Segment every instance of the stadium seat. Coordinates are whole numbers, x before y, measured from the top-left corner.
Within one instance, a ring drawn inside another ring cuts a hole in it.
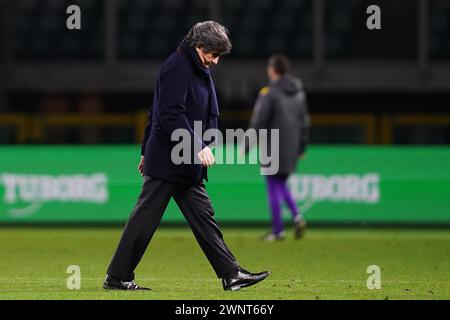
[[[269,35],[266,39],[264,46],[264,51],[267,56],[271,55],[275,53],[287,53],[288,50],[286,34],[282,32],[278,33],[273,33]]]
[[[152,24],[154,29],[162,33],[169,33],[173,32],[176,26],[176,20],[174,19],[173,18],[169,12],[163,12],[155,16]]]
[[[272,28],[277,31],[286,32],[295,32],[296,15],[295,12],[287,11],[280,11],[274,16]]]
[[[431,9],[430,30],[431,34],[430,43],[430,54],[432,59],[442,60],[450,58],[450,43],[449,39],[450,29],[450,2],[441,0],[435,0],[431,2]]]
[[[123,0],[121,4],[122,5],[124,6],[128,6],[132,8],[137,8],[141,11],[143,11],[147,12],[156,9],[157,3],[156,1],[140,0]]]
[[[19,59],[63,59],[76,57],[82,59],[101,59],[103,55],[99,45],[91,45],[103,42],[103,1],[83,0],[16,0],[13,5],[17,19],[14,19],[15,45],[14,51]],[[219,19],[230,31],[234,47],[232,57],[265,58],[264,52],[278,50],[289,50],[292,57],[302,59],[310,57],[314,32],[312,14],[313,0],[227,0],[219,2]],[[129,59],[162,58],[167,50],[145,49],[143,45],[136,44],[137,39],[150,39],[156,33],[170,43],[179,41],[189,28],[196,22],[211,19],[211,12],[207,2],[202,0],[118,0],[118,38],[119,58],[125,57]],[[362,38],[354,36],[359,29],[357,16],[363,8],[361,0],[327,0],[325,4],[326,54],[328,58],[352,57],[353,42]],[[430,33],[430,54],[433,59],[446,59],[450,57],[448,38],[450,31],[450,0],[431,0]],[[66,34],[65,25],[65,8],[71,4],[79,5],[83,11],[82,22],[83,30],[77,34],[70,34],[68,40],[63,40],[62,34]],[[42,39],[50,37],[52,46],[46,49],[35,43],[34,38]],[[274,50],[263,49],[266,44],[274,44]],[[261,43],[262,50],[256,43]],[[282,37],[274,36],[282,33]],[[162,55],[157,57],[159,51]],[[97,37],[97,41],[92,40]]]
[[[140,42],[140,35],[136,33],[135,34],[129,33],[130,34],[125,34],[120,37],[119,46],[119,51],[121,55],[121,57],[126,58],[136,58],[138,55],[139,46]]]
[[[271,0],[253,0],[249,1],[249,6],[253,12],[254,11],[255,11],[259,13],[267,12],[271,9],[273,5],[273,1]]]
[[[182,0],[166,0],[161,3],[161,8],[164,10],[174,11],[178,11],[183,8],[184,4],[184,1]]]
[[[17,0],[14,2],[15,8],[15,9],[20,11],[20,12],[24,11],[25,12],[30,12],[36,10],[38,6],[38,2],[37,1],[23,0]]]
[[[431,29],[434,32],[441,32],[442,30],[446,30],[449,26],[450,21],[449,21],[447,12],[443,10],[436,10],[432,12],[430,21]]]
[[[37,22],[36,27],[39,31],[39,32],[50,33],[56,33],[61,29],[61,25],[65,26],[64,20],[60,18],[55,14],[51,12],[46,13],[41,15],[40,16]]]
[[[247,13],[242,17],[241,27],[241,30],[245,32],[251,32],[251,31],[255,32],[260,30],[265,27],[264,26],[266,22],[264,18],[260,15],[256,13],[253,12]]]
[[[15,47],[14,51],[17,58],[22,59],[33,59],[46,60],[83,59],[100,58],[103,56],[96,45],[91,48],[87,47],[88,40],[94,33],[97,38],[97,43],[102,43],[102,12],[102,3],[97,1],[77,0],[72,1],[34,0],[19,0],[14,2],[14,11],[17,18],[14,21],[14,29],[16,33],[15,40]],[[82,31],[67,32],[66,25],[66,9],[70,4],[75,4],[80,6],[83,13],[82,20]]]
[[[236,13],[241,10],[244,6],[245,5],[245,1],[239,0],[227,0],[222,3],[222,7],[225,13]]]
[[[64,1],[41,1],[41,6],[43,10],[47,12],[54,11],[64,12],[69,4]]]
[[[78,5],[81,9],[83,11],[87,11],[91,12],[93,11],[97,11],[101,9],[103,5],[102,1],[82,0],[75,0],[71,1],[67,1],[66,3],[66,7],[72,4]],[[54,2],[54,0],[46,0],[49,1]]]
[[[256,51],[258,43],[256,38],[254,34],[252,33],[242,33],[236,36],[234,48],[232,52],[232,56],[237,57],[251,57],[254,52]]]
[[[158,34],[153,34],[146,38],[144,42],[145,52],[148,57],[160,57],[169,54],[172,49],[175,49],[176,45],[169,42],[169,40],[165,37]]]
[[[342,33],[334,33],[327,35],[327,41],[326,43],[327,47],[327,51],[329,55],[335,58],[339,58],[343,56],[344,55],[345,47],[345,41],[346,39],[344,38]]]
[[[302,33],[297,35],[296,35],[290,40],[291,45],[290,49],[291,49],[289,53],[296,57],[297,58],[308,58],[312,57],[313,47],[313,42],[312,35],[308,33]]]
[[[351,28],[351,22],[352,16],[347,14],[346,12],[341,11],[337,11],[332,13],[329,21],[331,30],[341,33],[345,33],[349,31]]]
[[[358,30],[357,21],[358,12],[363,12],[359,9],[365,4],[358,0],[338,1],[340,0],[329,0],[326,7],[325,26],[326,30],[325,39],[326,56],[331,59],[336,58],[343,58],[352,54],[349,48],[353,47],[351,42],[355,41],[352,37],[354,30]]]

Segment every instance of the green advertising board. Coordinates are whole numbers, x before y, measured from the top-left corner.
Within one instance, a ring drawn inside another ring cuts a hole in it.
[[[297,173],[290,177],[289,186],[307,221],[333,223],[419,223],[450,224],[450,147],[423,147],[311,146],[305,158],[299,162]],[[137,146],[0,146],[0,223],[84,223],[89,222],[122,223],[126,221],[139,195],[143,178],[136,172],[141,150]],[[217,219],[221,222],[269,222],[269,216],[265,180],[256,164],[219,164],[209,170],[209,182],[205,184],[211,197]],[[178,222],[184,219],[172,201],[162,221],[169,222]],[[285,218],[289,218],[285,209]]]

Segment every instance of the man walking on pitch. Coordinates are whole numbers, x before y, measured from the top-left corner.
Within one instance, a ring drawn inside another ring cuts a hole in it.
[[[211,141],[205,141],[193,130],[195,121],[202,121],[202,130],[216,129],[219,113],[215,90],[209,68],[211,64],[217,64],[221,55],[229,53],[231,47],[226,28],[212,21],[198,23],[192,27],[177,49],[163,64],[157,77],[153,106],[149,113],[149,120],[141,150],[141,160],[138,168],[144,179],[142,191],[123,232],[120,242],[110,264],[103,287],[107,289],[132,290],[150,290],[139,286],[134,281],[134,271],[141,259],[158,225],[172,196],[191,228],[197,241],[222,283],[224,290],[238,290],[243,287],[248,287],[266,278],[269,272],[250,273],[241,268],[233,255],[224,242],[223,236],[214,218],[214,211],[202,180],[207,180],[207,167],[214,165],[214,157],[208,145]],[[200,145],[198,154],[190,154],[192,161],[188,164],[175,164],[171,159],[172,149],[176,144],[170,137],[176,129],[183,129],[189,132],[193,144]],[[201,161],[194,161],[196,156]]]

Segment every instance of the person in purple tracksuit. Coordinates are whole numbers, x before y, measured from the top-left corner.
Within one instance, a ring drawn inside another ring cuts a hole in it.
[[[289,60],[283,55],[273,55],[269,60],[267,72],[270,80],[269,86],[261,89],[255,105],[249,128],[257,129],[279,129],[279,170],[275,175],[266,175],[269,202],[272,218],[272,231],[265,235],[263,239],[269,241],[284,239],[283,225],[280,205],[284,202],[290,210],[294,224],[294,235],[296,239],[300,238],[304,232],[306,224],[287,186],[287,180],[290,174],[294,172],[299,158],[302,158],[306,150],[309,134],[310,120],[306,96],[301,81],[288,73],[290,68]],[[274,149],[269,142],[268,150]],[[247,144],[246,151],[252,146]]]

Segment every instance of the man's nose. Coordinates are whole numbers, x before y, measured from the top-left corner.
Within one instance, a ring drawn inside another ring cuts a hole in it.
[[[212,61],[213,63],[217,65],[219,61],[220,57],[216,57],[218,58],[214,58]]]

